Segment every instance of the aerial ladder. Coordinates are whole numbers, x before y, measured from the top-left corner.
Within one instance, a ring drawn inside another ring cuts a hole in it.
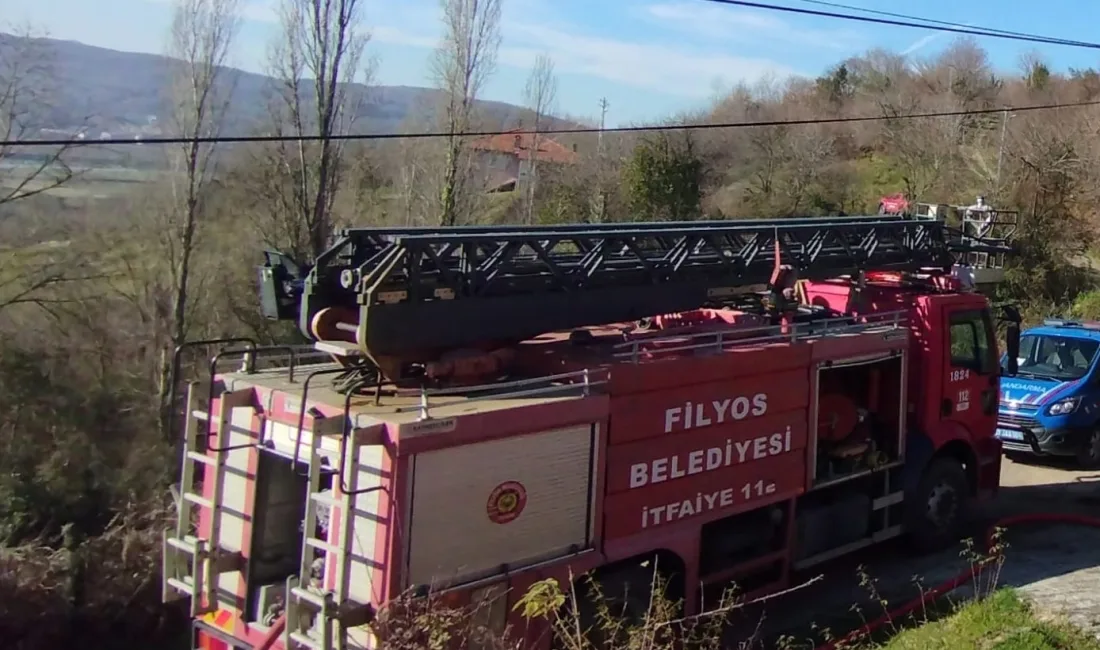
[[[416,367],[446,352],[494,342],[517,342],[543,333],[600,324],[636,320],[658,314],[742,303],[772,289],[779,276],[807,280],[859,275],[867,270],[943,274],[971,265],[977,254],[984,263],[1010,250],[1007,239],[987,240],[933,216],[876,215],[717,221],[424,228],[349,228],[338,233],[333,244],[307,268],[279,253],[269,251],[260,272],[261,305],[267,318],[295,320],[304,336],[351,367],[373,368],[392,381],[416,380]]]

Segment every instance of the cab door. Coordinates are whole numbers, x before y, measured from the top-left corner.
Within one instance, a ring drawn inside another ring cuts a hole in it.
[[[979,437],[992,436],[996,427],[1000,375],[993,322],[988,307],[975,304],[971,296],[965,304],[943,304],[946,340],[943,348],[944,360],[942,382],[943,389],[940,402],[940,418],[955,421],[964,426],[971,434]]]

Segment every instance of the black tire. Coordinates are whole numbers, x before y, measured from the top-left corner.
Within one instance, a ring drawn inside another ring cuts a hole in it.
[[[972,492],[965,470],[960,462],[952,458],[937,458],[927,467],[918,486],[911,495],[906,505],[908,535],[910,543],[918,552],[923,553],[941,550],[959,541],[969,517],[972,504]]]
[[[1100,468],[1100,427],[1094,427],[1082,443],[1076,454],[1076,461],[1081,468],[1090,470]]]

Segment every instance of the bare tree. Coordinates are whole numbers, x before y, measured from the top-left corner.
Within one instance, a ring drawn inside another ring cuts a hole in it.
[[[524,93],[527,105],[534,115],[531,150],[528,168],[528,179],[526,188],[525,221],[531,224],[536,194],[538,163],[540,148],[540,129],[554,108],[557,92],[557,79],[555,74],[553,60],[547,54],[540,54],[537,58],[526,84]]]
[[[281,143],[264,152],[265,188],[274,209],[261,229],[271,245],[285,248],[298,257],[315,257],[325,250],[332,231],[332,205],[344,179],[346,151],[346,141],[337,138],[349,132],[361,114],[374,69],[373,62],[362,60],[370,36],[362,29],[362,0],[283,0],[281,11],[282,34],[272,49],[269,61],[270,74],[277,80],[277,95],[271,107],[273,132],[277,135],[312,139]],[[364,85],[355,86],[357,78]]]
[[[500,41],[501,0],[441,0],[443,13],[444,32],[433,63],[433,75],[438,86],[444,93],[444,112],[445,128],[449,134],[440,199],[441,205],[440,224],[453,226],[457,221],[456,208],[463,181],[459,174],[463,152],[464,139],[461,134],[469,130],[476,100],[487,79],[494,72]]]
[[[388,146],[388,166],[392,171],[392,187],[396,192],[397,210],[393,222],[408,226],[425,225],[436,218],[437,200],[438,194],[434,192],[441,180],[438,174],[438,164],[434,162],[443,158],[443,144],[433,139],[401,139]],[[431,123],[421,122],[422,116],[409,116],[400,128],[402,133],[422,132],[431,129]]]
[[[168,344],[173,348],[183,343],[188,333],[193,265],[199,227],[205,215],[210,185],[216,170],[215,146],[203,140],[220,136],[233,88],[232,79],[226,66],[239,24],[239,0],[176,0],[171,26],[167,53],[170,58],[169,90],[171,101],[171,123],[176,135],[186,141],[169,151],[171,170],[171,201],[166,210],[160,234],[163,258],[168,264],[170,313],[164,315],[168,321]],[[167,353],[161,365],[160,397],[162,430],[166,430],[173,406],[168,401],[170,390],[170,370]]]
[[[87,278],[90,271],[89,261],[73,257],[69,231],[57,221],[43,223],[36,201],[43,200],[76,177],[68,159],[74,150],[70,145],[30,148],[23,143],[39,138],[52,116],[64,114],[64,109],[55,104],[55,62],[52,47],[30,28],[7,28],[0,36],[0,141],[0,223],[0,310],[18,305],[30,305],[47,309],[69,298],[58,295],[58,290]],[[80,138],[81,129],[74,129],[65,136]]]
[[[6,172],[0,190],[0,205],[27,198],[53,190],[72,179],[73,171],[63,158],[71,149],[65,146],[48,149],[37,149],[33,154],[22,145],[24,141],[36,138],[45,124],[44,117],[54,105],[53,90],[54,62],[52,49],[30,29],[26,28],[0,37],[0,138],[4,143],[0,148],[0,160],[9,160],[21,154],[28,162],[16,166],[15,172]],[[72,137],[79,137],[80,133],[72,133]]]

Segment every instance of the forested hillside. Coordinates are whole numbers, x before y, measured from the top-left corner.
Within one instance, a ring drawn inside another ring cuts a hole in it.
[[[980,45],[963,38],[932,58],[916,60],[879,49],[836,64],[827,75],[814,79],[797,79],[739,87],[713,105],[694,114],[670,117],[668,124],[714,125],[709,129],[681,130],[614,138],[597,177],[607,179],[610,194],[608,218],[733,218],[838,214],[874,214],[881,196],[902,192],[912,201],[969,205],[981,194],[999,208],[1019,210],[1025,219],[1016,263],[1028,273],[1013,275],[1013,287],[1036,308],[1074,299],[1079,274],[1065,265],[1088,266],[1097,225],[1096,178],[1100,171],[1100,106],[1029,110],[1025,108],[1079,103],[1100,100],[1100,76],[1094,68],[1055,75],[1037,54],[1024,59],[1017,74],[994,71]],[[557,213],[555,209],[593,177],[585,170],[547,190],[541,209],[545,218],[570,218],[578,209]],[[750,122],[823,121],[834,123],[750,127],[720,126]],[[928,113],[959,113],[948,117],[908,118]],[[593,151],[594,143],[586,142],[582,150]]]
[[[94,138],[105,132],[117,137],[137,133],[153,137],[168,128],[163,123],[171,109],[171,99],[162,82],[174,64],[168,57],[149,54],[117,51],[75,42],[0,32],[0,50],[33,52],[41,59],[35,63],[47,70],[52,78],[50,97],[36,108],[35,121],[43,128],[65,132],[86,131]],[[440,101],[440,89],[412,86],[362,85],[371,80],[361,72],[360,77],[348,79],[354,91],[367,93],[368,99],[358,108],[359,132],[386,133],[430,119],[431,108]],[[232,87],[231,104],[224,119],[224,128],[235,133],[250,132],[263,123],[273,95],[278,93],[277,81],[267,76],[230,68],[225,71],[222,82]],[[478,107],[490,128],[511,127],[528,116],[524,108],[501,102],[481,100]]]
[[[911,200],[969,204],[980,193],[996,206],[1021,210],[1025,223],[1005,297],[1023,301],[1031,316],[1063,310],[1100,317],[1100,301],[1089,272],[1100,187],[1100,106],[1012,112],[1012,108],[1100,99],[1100,74],[1090,69],[1059,76],[1035,56],[1014,73],[994,70],[979,45],[961,40],[933,58],[918,61],[880,50],[837,64],[827,76],[740,87],[694,114],[669,116],[668,124],[712,124],[715,128],[557,137],[579,159],[573,164],[540,163],[534,192],[487,193],[466,138],[271,143],[222,147],[189,143],[142,149],[162,159],[165,172],[126,168],[130,152],[120,145],[105,150],[117,167],[107,170],[70,165],[85,149],[61,148],[28,156],[29,148],[0,149],[0,432],[0,634],[6,648],[68,647],[80,635],[81,647],[117,647],[126,638],[143,648],[173,632],[186,617],[159,606],[159,550],[178,464],[166,423],[176,415],[168,396],[170,350],[184,340],[244,335],[264,342],[294,339],[286,324],[275,326],[259,317],[255,270],[264,248],[275,247],[306,260],[322,249],[332,228],[343,225],[704,219],[870,213],[884,194],[906,192]],[[205,69],[201,55],[216,63],[229,44],[208,40],[166,76],[171,132],[189,137],[217,132],[220,104],[199,105],[187,85],[211,80],[178,73]],[[420,128],[462,133],[477,121],[478,84],[451,69],[439,77],[441,105]],[[339,109],[301,121],[304,94],[288,93],[263,117],[267,134],[338,136],[349,131]],[[529,83],[532,115],[544,115],[555,83],[552,62],[542,61]],[[355,97],[315,86],[309,76],[287,72],[306,94],[338,107]],[[50,77],[5,64],[6,82],[31,90],[50,84]],[[720,124],[877,116],[882,120],[741,128]],[[911,119],[912,114],[998,108],[994,113]],[[19,56],[12,47],[0,47],[0,58]],[[289,30],[290,38],[309,40],[309,32]],[[295,0],[307,14],[313,3]],[[193,359],[183,374],[198,372]]]

